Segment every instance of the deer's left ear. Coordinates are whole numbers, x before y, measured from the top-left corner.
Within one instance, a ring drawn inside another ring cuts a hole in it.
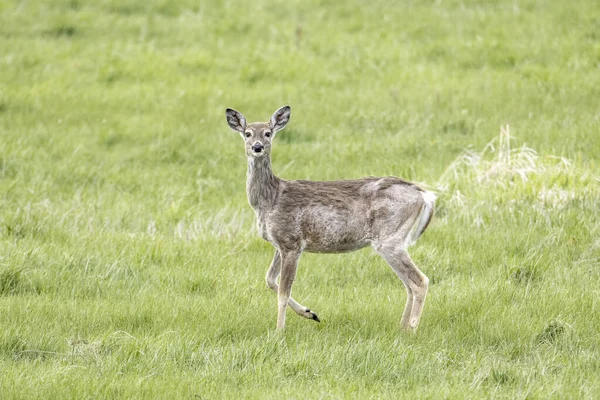
[[[291,113],[291,109],[290,106],[283,106],[276,111],[270,119],[269,124],[274,133],[283,129],[289,121]]]

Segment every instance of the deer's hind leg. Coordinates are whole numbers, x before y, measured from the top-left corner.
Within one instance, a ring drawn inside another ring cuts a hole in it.
[[[402,327],[408,329],[416,329],[419,324],[428,288],[429,280],[416,266],[404,248],[395,241],[390,240],[381,244],[374,245],[375,250],[382,256],[391,267],[406,287],[407,293],[407,301],[401,322]]]
[[[406,289],[407,295],[407,299],[404,311],[402,316],[401,323],[402,328],[410,328],[410,320],[412,312],[413,303],[414,297],[413,292],[410,286],[406,283],[402,279],[396,269],[392,267],[392,268],[397,275],[402,281]]]
[[[267,272],[266,277],[267,286],[273,290],[278,294],[279,292],[279,286],[277,283],[277,279],[280,274],[282,261],[280,252],[277,249],[270,267]],[[300,304],[296,301],[290,296],[288,301],[288,305],[300,316],[320,322],[320,321],[316,313],[307,308]]]

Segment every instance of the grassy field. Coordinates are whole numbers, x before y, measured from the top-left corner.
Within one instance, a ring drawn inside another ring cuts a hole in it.
[[[600,1],[378,1],[170,1],[114,0],[14,1],[0,1],[0,398],[299,398],[600,398],[600,221]],[[276,298],[263,281],[274,251],[257,235],[245,192],[246,161],[241,138],[227,127],[223,110],[233,106],[252,121],[265,120],[282,104],[292,105],[291,124],[274,140],[273,171],[283,178],[325,180],[390,174],[423,183],[439,194],[436,218],[410,254],[432,281],[420,329],[416,336],[398,330],[406,292],[389,267],[369,249],[345,255],[302,255],[293,295],[320,315],[321,324],[299,318],[289,310],[285,335],[275,334]]]

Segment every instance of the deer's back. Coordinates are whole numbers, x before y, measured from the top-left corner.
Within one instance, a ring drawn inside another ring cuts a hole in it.
[[[344,252],[356,250],[366,246],[379,237],[393,233],[414,214],[419,212],[423,204],[422,189],[411,183],[395,177],[370,178],[336,181],[288,181],[282,180],[278,196],[272,209],[266,217],[266,226],[268,230],[268,239],[278,246],[286,248],[301,248],[310,252]]]

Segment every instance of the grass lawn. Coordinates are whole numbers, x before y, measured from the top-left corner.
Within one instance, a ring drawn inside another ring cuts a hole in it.
[[[9,0],[0,2],[0,395],[1,399],[68,398],[320,398],[600,398],[600,48],[600,1],[521,1],[264,1]],[[273,169],[282,178],[325,180],[393,175],[422,183],[439,194],[436,217],[410,254],[431,282],[418,334],[400,332],[399,323],[406,298],[404,287],[384,261],[370,249],[343,255],[302,255],[292,296],[318,313],[321,324],[302,319],[289,310],[285,335],[275,334],[277,299],[263,281],[274,251],[257,233],[245,190],[246,159],[241,138],[226,125],[225,107],[235,107],[251,121],[264,121],[283,104],[292,105],[292,121],[274,140]]]

